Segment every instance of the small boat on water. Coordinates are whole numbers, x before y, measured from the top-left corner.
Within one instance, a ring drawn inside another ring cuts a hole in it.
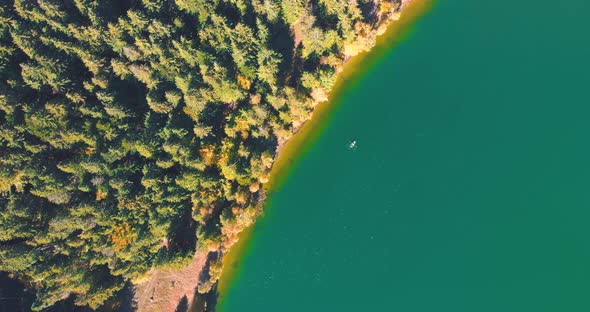
[[[354,140],[350,143],[349,148],[350,149],[355,149],[357,145],[357,141],[355,140]]]

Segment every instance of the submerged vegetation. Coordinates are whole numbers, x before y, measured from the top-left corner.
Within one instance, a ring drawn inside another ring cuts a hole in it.
[[[315,104],[325,100],[345,59],[371,48],[389,20],[395,18],[402,2],[362,0],[216,0],[102,0],[11,0],[0,8],[0,271],[6,271],[38,290],[33,310],[41,310],[72,295],[76,304],[96,308],[118,293],[128,281],[138,281],[152,268],[179,268],[191,261],[196,251],[224,252],[237,240],[237,234],[257,217],[264,196],[261,185],[266,183],[278,149],[310,116]],[[208,292],[221,272],[220,261],[209,267],[210,280],[198,286],[200,292]]]

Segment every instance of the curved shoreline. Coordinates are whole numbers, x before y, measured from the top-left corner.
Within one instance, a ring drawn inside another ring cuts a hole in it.
[[[329,92],[328,101],[322,102],[315,107],[309,120],[305,122],[297,132],[280,149],[271,171],[269,183],[265,184],[263,190],[266,194],[270,194],[282,185],[289,173],[289,168],[316,142],[326,125],[326,118],[331,118],[332,114],[338,107],[338,103],[348,88],[361,78],[388,52],[403,40],[416,20],[429,11],[433,4],[433,0],[412,0],[404,3],[400,20],[390,21],[384,34],[378,35],[375,46],[369,51],[361,53],[350,58],[343,65],[343,69],[338,75],[335,85]],[[239,235],[239,239],[223,257],[223,272],[217,283],[218,302],[222,300],[231,287],[231,283],[240,272],[240,263],[247,254],[249,245],[257,222],[265,217],[264,212],[254,224],[242,231]],[[269,209],[264,202],[264,208]]]

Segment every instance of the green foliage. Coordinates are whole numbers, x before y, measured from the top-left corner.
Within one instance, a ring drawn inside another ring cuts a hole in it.
[[[310,116],[314,103],[333,86],[336,69],[345,57],[344,50],[367,46],[358,36],[356,25],[378,24],[375,15],[363,17],[357,1],[321,0],[317,3],[304,0],[235,0],[49,1],[9,0],[0,9],[0,270],[11,272],[38,289],[33,309],[39,311],[73,294],[76,304],[96,308],[115,295],[127,281],[142,277],[150,268],[178,268],[191,261],[196,249],[211,251],[230,248],[240,231],[256,219],[263,196],[260,183],[267,183],[278,143],[284,142]],[[211,267],[211,280],[198,288],[208,290],[221,272],[220,261]],[[375,3],[364,1],[365,7]]]
[[[292,25],[296,23],[305,13],[306,6],[308,1],[302,0],[284,0],[280,1],[283,15],[287,24]]]

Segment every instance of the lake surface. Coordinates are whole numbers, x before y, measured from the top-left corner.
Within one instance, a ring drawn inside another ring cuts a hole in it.
[[[269,196],[265,215],[256,225],[231,285],[219,300],[219,311],[412,311],[493,312],[590,311],[590,36],[589,2],[581,0],[559,2],[544,0],[497,1],[437,0],[431,11],[417,22],[409,36],[379,60],[369,71],[347,86],[318,137],[292,165],[283,184]],[[347,148],[352,140],[358,141],[356,150]]]

